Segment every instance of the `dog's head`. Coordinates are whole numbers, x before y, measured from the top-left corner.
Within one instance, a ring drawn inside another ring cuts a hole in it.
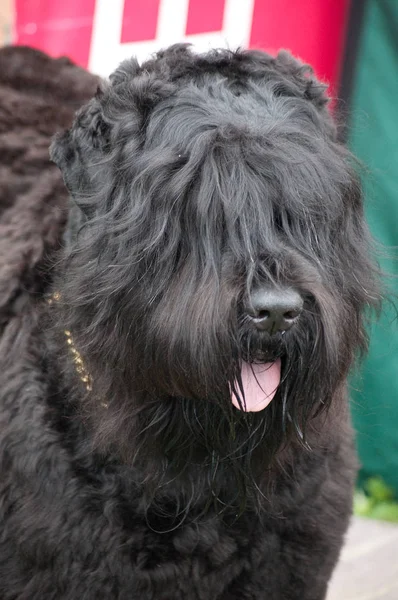
[[[362,312],[378,300],[375,270],[368,253],[369,239],[363,219],[360,186],[348,151],[338,143],[323,87],[309,69],[284,52],[273,58],[259,51],[216,51],[198,56],[180,44],[162,52],[141,66],[134,60],[126,61],[79,113],[72,128],[54,141],[51,151],[74,201],[67,236],[67,256],[59,285],[63,300],[63,318],[72,331],[93,377],[93,416],[99,416],[98,398],[105,397],[110,407],[98,427],[133,460],[142,459],[141,444],[148,456],[160,456],[180,474],[188,464],[211,464],[216,470],[227,464],[239,474],[243,488],[250,475],[252,455],[260,451],[262,468],[286,439],[305,441],[305,425],[338,396],[357,351],[367,347]]]

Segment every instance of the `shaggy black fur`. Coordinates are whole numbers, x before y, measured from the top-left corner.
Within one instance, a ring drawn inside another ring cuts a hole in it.
[[[49,271],[34,238],[46,248],[46,230],[53,231],[50,247],[56,247],[63,212],[54,213],[63,194],[54,178],[54,198],[39,187],[39,197],[27,194],[36,207],[35,227],[24,231],[23,207],[3,192],[1,228],[7,227],[7,210],[16,211],[13,224],[19,243],[7,243],[6,257],[19,255],[20,270],[1,270],[1,289],[10,290],[0,312],[4,329],[0,343],[1,434],[0,443],[0,599],[259,600],[323,600],[349,519],[355,464],[346,398],[346,376],[358,352],[365,350],[364,309],[378,304],[377,271],[369,257],[369,239],[363,219],[360,187],[348,151],[338,143],[323,87],[308,68],[282,52],[275,59],[261,52],[219,51],[200,56],[178,44],[140,66],[133,60],[126,61],[78,114],[72,128],[55,139],[51,151],[73,199],[60,258]],[[304,301],[303,313],[291,330],[273,335],[258,332],[246,314],[253,289],[295,289]],[[265,362],[282,360],[282,379],[272,404],[259,413],[246,413],[231,406],[231,388],[244,406],[240,377],[240,361]],[[88,91],[94,80],[88,75],[26,50],[25,61],[45,60],[58,75],[45,107],[54,116],[50,95],[70,92],[63,69],[69,69]],[[19,148],[37,144],[33,95],[23,118],[32,120],[30,142],[19,131],[15,109],[0,121],[11,126],[4,142],[14,138]],[[92,379],[92,390],[87,390],[77,372],[64,330],[70,331]],[[44,296],[51,280],[61,299],[49,303]],[[8,94],[16,94],[15,88],[1,87],[0,103],[6,105]],[[12,50],[0,60],[16,61],[20,51]],[[36,248],[35,263],[23,248]],[[28,74],[20,86],[32,92]],[[46,163],[38,165],[47,174],[56,177]],[[26,174],[30,166],[26,159],[19,168]],[[12,151],[5,160],[13,172]],[[38,228],[47,218],[52,226]]]

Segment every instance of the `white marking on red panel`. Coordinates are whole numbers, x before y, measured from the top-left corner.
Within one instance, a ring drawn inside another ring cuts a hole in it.
[[[204,51],[216,47],[229,47],[233,49],[239,47],[248,47],[252,24],[254,0],[225,0],[222,30],[218,31],[186,35],[186,29],[189,6],[189,0],[160,0],[157,17],[156,34],[155,39],[125,43],[121,43],[122,33],[122,25],[125,1],[136,3],[138,17],[140,1],[136,0],[96,0],[89,64],[89,69],[102,76],[108,76],[117,66],[124,59],[135,55],[141,62],[160,49],[177,42],[185,42],[192,43],[196,51]]]

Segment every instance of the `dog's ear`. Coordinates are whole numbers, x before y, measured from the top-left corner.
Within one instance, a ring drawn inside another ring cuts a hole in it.
[[[275,59],[274,65],[276,70],[282,75],[288,77],[288,80],[294,84],[299,95],[313,103],[317,108],[321,109],[329,102],[329,98],[327,94],[328,85],[322,82],[317,79],[311,66],[302,62],[298,59],[292,56],[290,52],[283,50],[278,53]]]
[[[56,134],[50,147],[50,158],[61,170],[66,187],[73,196],[81,192],[85,194],[90,193],[87,188],[89,184],[87,167],[97,157],[107,152],[109,147],[110,127],[103,118],[101,107],[98,97],[103,94],[100,89],[94,98],[78,112],[71,128],[65,132]]]
[[[282,76],[278,88],[278,92],[283,95],[300,97],[309,102],[314,107],[321,118],[320,123],[323,127],[325,132],[331,139],[336,140],[338,133],[337,126],[328,107],[330,99],[327,93],[328,88],[327,84],[317,79],[311,66],[302,62],[291,55],[288,51],[283,50],[279,52],[274,61],[274,67],[278,74]]]
[[[70,205],[67,226],[64,233],[64,241],[67,247],[75,240],[84,223],[92,217],[95,209],[95,203],[91,200],[95,195],[96,189],[101,186],[100,179],[105,176],[100,166],[104,162],[105,156],[109,149],[110,127],[104,120],[98,96],[101,92],[97,92],[97,96],[93,99],[78,112],[72,127],[68,130],[55,136],[50,147],[50,158],[60,169],[66,186],[72,198]]]

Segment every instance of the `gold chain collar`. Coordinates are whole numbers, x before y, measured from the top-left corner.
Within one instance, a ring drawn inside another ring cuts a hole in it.
[[[71,332],[68,330],[64,330],[65,337],[70,350],[77,374],[85,386],[86,390],[90,392],[92,391],[92,381],[91,376],[84,362],[80,353],[75,346],[73,338]]]
[[[72,333],[68,330],[64,330],[64,335],[65,335],[67,344],[77,373],[80,379],[88,392],[92,392],[92,378],[88,370],[80,353],[76,347],[73,338]],[[59,293],[55,292],[48,300],[48,303],[51,304],[59,301],[61,297]],[[104,408],[108,408],[108,404],[102,401],[101,404]]]

